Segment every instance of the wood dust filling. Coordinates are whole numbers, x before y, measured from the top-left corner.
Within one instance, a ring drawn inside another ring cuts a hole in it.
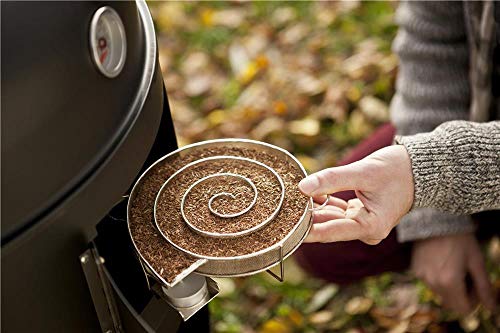
[[[208,207],[210,199],[213,195],[212,207],[218,214],[238,214],[249,207],[253,203],[254,191],[251,186],[241,179],[235,179],[231,180],[229,176],[221,176],[214,179],[209,179],[195,187],[187,196],[185,213],[189,219],[194,224],[200,228],[205,229],[204,226],[207,222],[205,218],[212,220],[213,214],[211,215]],[[223,223],[219,223],[218,228],[223,227]],[[217,197],[218,194],[224,194]],[[225,222],[230,222],[230,219]],[[224,231],[215,229],[217,231]]]
[[[154,166],[135,188],[133,199],[130,203],[130,211],[129,222],[131,235],[138,250],[152,268],[166,280],[170,283],[180,273],[199,259],[176,250],[155,228],[153,211],[156,195],[166,180],[175,172],[187,164],[199,159],[214,156],[225,155],[245,157],[262,162],[275,170],[281,177],[285,185],[285,199],[278,216],[265,227],[247,236],[227,239],[206,237],[200,235],[191,230],[183,221],[180,212],[180,206],[181,194],[176,199],[177,208],[175,212],[169,208],[175,205],[161,205],[160,210],[165,209],[169,212],[159,212],[159,226],[171,241],[182,248],[203,256],[224,257],[239,256],[256,252],[271,246],[285,238],[300,220],[309,199],[301,194],[297,186],[303,176],[299,167],[285,159],[266,152],[248,148],[226,147],[222,146],[214,148],[194,148],[190,151],[185,151],[161,162]],[[246,190],[242,190],[246,197],[250,193]],[[275,183],[270,183],[266,185],[274,188]],[[187,188],[177,190],[183,193]],[[242,204],[250,199],[244,198]],[[214,201],[214,208],[218,207]],[[252,221],[256,223],[261,221]]]
[[[216,176],[199,183],[187,194],[184,206],[184,213],[191,224],[203,231],[225,234],[244,231],[261,224],[277,210],[282,190],[278,180],[269,170],[254,163],[242,160],[224,159],[206,161],[192,166],[179,174],[165,186],[159,198],[157,209],[157,215],[160,219],[167,217],[164,221],[169,222],[170,218],[181,218],[180,213],[181,200],[188,188],[199,179],[219,173],[229,173],[241,175],[252,181],[256,187],[258,195],[255,205],[247,212],[240,216],[231,218],[220,217],[209,211],[209,201],[212,196],[224,192],[233,194],[235,198],[227,196],[218,197],[214,202],[213,207],[217,212],[227,214],[239,212],[251,205],[254,195],[252,187],[242,179],[229,176]],[[163,229],[165,233],[169,234],[170,227]]]

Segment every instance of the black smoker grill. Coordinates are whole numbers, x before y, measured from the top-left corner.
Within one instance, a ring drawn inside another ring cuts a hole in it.
[[[205,307],[184,325],[176,312],[149,290],[129,237],[126,220],[126,196],[135,180],[154,161],[177,148],[168,102],[158,61],[158,52],[152,19],[145,2],[9,2],[1,1],[1,40],[2,192],[2,268],[2,327],[5,332],[23,332],[160,331],[165,332],[188,331],[201,332],[208,331],[208,312]]]

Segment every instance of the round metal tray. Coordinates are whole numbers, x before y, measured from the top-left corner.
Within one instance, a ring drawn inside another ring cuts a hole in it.
[[[263,249],[242,255],[221,257],[202,255],[188,250],[173,242],[158,226],[155,214],[155,227],[158,233],[173,246],[169,250],[176,250],[188,254],[194,258],[200,258],[205,262],[194,270],[198,273],[209,276],[226,277],[243,276],[257,273],[281,263],[287,257],[292,254],[305,238],[312,224],[312,200],[305,200],[306,204],[302,207],[300,219],[294,224],[290,231],[275,243]],[[143,173],[134,186],[130,195],[128,209],[130,218],[130,203],[136,196],[136,190],[146,177],[160,166],[169,164],[173,161],[197,151],[205,152],[215,147],[252,149],[276,156],[285,161],[302,176],[307,177],[306,172],[298,160],[286,150],[266,143],[251,140],[239,139],[220,139],[196,143],[181,148],[165,156],[153,164]],[[158,277],[158,273],[154,271],[136,245],[134,235],[131,234],[132,240],[139,256],[150,272]],[[272,227],[272,220],[256,228],[251,232],[264,232],[263,226]],[[171,176],[183,167],[173,171],[163,182],[168,183]],[[286,192],[283,198],[286,202]],[[247,237],[243,234],[240,238]],[[205,154],[204,157],[212,157]],[[184,166],[192,162],[188,161]],[[190,232],[196,233],[195,229]]]

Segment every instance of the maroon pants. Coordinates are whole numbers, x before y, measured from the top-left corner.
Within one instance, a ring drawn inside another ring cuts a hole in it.
[[[397,242],[396,229],[393,229],[389,236],[377,245],[368,245],[360,241],[353,241],[330,243],[312,243],[302,244],[295,254],[296,261],[307,271],[313,275],[331,282],[342,284],[351,283],[364,277],[388,271],[398,271],[406,269],[409,265],[411,254],[411,244],[407,243],[403,244]],[[350,154],[341,161],[338,165],[345,165],[361,159],[375,151],[391,144],[395,134],[395,128],[390,124],[385,124],[369,137],[353,149]],[[347,200],[357,197],[353,191],[346,191],[334,194],[338,197]]]

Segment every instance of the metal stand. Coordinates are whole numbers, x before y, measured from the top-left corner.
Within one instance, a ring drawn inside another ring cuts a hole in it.
[[[151,285],[149,279],[149,274],[148,274],[140,257],[137,257],[137,261],[138,260],[142,270],[144,274],[148,289],[149,290],[151,290]]]
[[[279,282],[283,282],[284,280],[284,272],[283,253],[283,248],[281,245],[279,248],[280,259],[279,262],[280,270],[280,274],[279,276],[270,269],[267,269],[266,272],[270,274],[273,278],[277,279]]]
[[[98,254],[96,249],[93,247],[86,251],[80,256],[80,260],[89,288],[94,304],[102,331],[107,333],[118,332],[122,332],[122,326],[116,302],[111,287],[103,269],[104,259]]]

